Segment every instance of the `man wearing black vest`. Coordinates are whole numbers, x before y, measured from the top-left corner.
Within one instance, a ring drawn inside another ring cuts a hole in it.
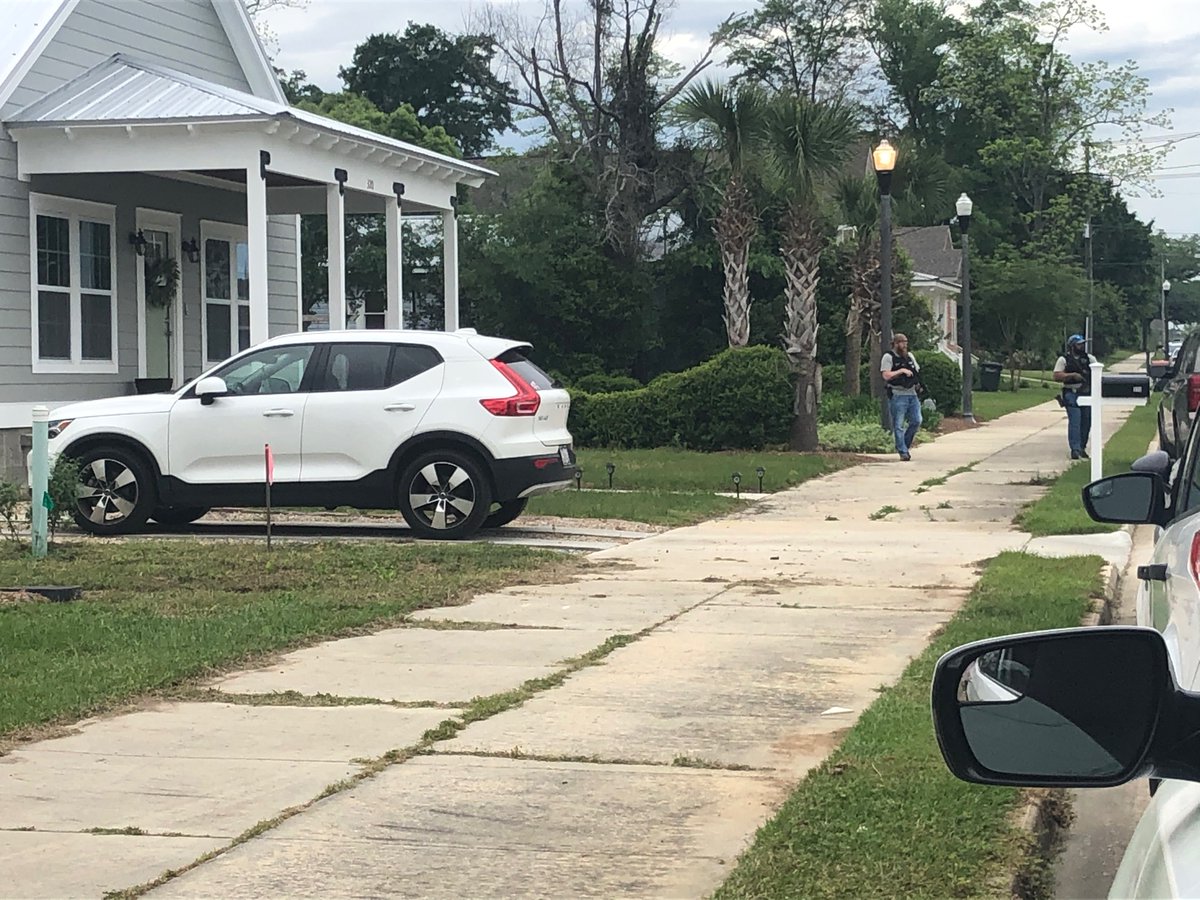
[[[1091,385],[1090,364],[1097,360],[1086,351],[1085,337],[1075,334],[1068,338],[1065,354],[1057,359],[1054,369],[1054,380],[1063,384],[1061,397],[1068,416],[1068,437],[1071,459],[1089,458],[1086,448],[1090,435],[1091,421],[1091,407],[1080,406],[1078,401],[1081,396],[1089,396]]]
[[[892,352],[884,353],[881,359],[881,373],[886,384],[892,419],[896,451],[902,461],[910,461],[912,444],[922,423],[922,416],[918,390],[920,384],[919,367],[914,357],[909,354],[907,336],[897,332],[893,337]]]

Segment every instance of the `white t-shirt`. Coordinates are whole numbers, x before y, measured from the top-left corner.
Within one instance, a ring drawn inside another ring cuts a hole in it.
[[[893,355],[890,351],[882,354],[880,370],[882,373],[891,372],[893,365]],[[917,395],[917,390],[915,386],[911,387],[901,387],[891,383],[892,395]],[[919,366],[915,357],[912,353],[908,353],[908,358],[912,364],[911,368],[914,374],[920,371]]]
[[[1085,375],[1085,381],[1077,383],[1063,383],[1063,389],[1078,392],[1085,387],[1090,379],[1090,373]],[[1053,369],[1054,373],[1066,372],[1066,356],[1059,356]],[[1088,364],[1097,362],[1096,358],[1088,353],[1087,358]]]

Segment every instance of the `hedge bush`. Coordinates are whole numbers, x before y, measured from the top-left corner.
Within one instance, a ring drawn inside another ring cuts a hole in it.
[[[627,375],[618,375],[599,373],[593,373],[577,379],[574,385],[578,390],[589,393],[606,393],[635,390],[644,386],[637,379]]]
[[[612,393],[572,392],[570,428],[578,445],[595,447],[648,448],[674,445],[704,451],[755,449],[788,442],[792,415],[793,385],[785,354],[779,349],[761,346],[727,350],[693,369],[661,376],[643,388]]]
[[[960,409],[962,390],[962,375],[958,366],[953,360],[938,352],[922,353],[918,360],[922,381],[927,391],[926,396],[936,400],[938,411],[944,415],[951,415]]]

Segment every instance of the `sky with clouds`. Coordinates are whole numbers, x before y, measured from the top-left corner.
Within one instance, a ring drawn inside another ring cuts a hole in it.
[[[1109,24],[1108,30],[1101,33],[1073,33],[1066,48],[1079,59],[1106,59],[1114,64],[1133,59],[1150,82],[1154,109],[1171,108],[1171,129],[1147,128],[1147,136],[1174,135],[1181,139],[1173,146],[1156,182],[1159,198],[1143,192],[1126,191],[1127,200],[1142,219],[1171,234],[1200,233],[1200,53],[1200,20],[1195,14],[1195,0],[1094,0]],[[312,81],[329,91],[339,89],[338,67],[349,63],[356,45],[371,33],[403,30],[408,21],[432,23],[448,31],[461,31],[482,0],[311,0],[305,9],[271,9],[265,20],[274,35],[276,64],[287,70],[303,69]],[[664,53],[686,66],[695,62],[706,48],[709,33],[731,12],[753,7],[752,0],[678,0],[664,28]],[[516,0],[515,5],[535,13],[543,7],[540,0]]]

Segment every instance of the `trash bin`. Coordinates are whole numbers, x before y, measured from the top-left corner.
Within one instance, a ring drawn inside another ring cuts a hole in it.
[[[984,392],[996,392],[999,390],[1000,378],[1003,368],[1002,364],[994,362],[982,362],[979,367],[980,369],[980,390]]]

